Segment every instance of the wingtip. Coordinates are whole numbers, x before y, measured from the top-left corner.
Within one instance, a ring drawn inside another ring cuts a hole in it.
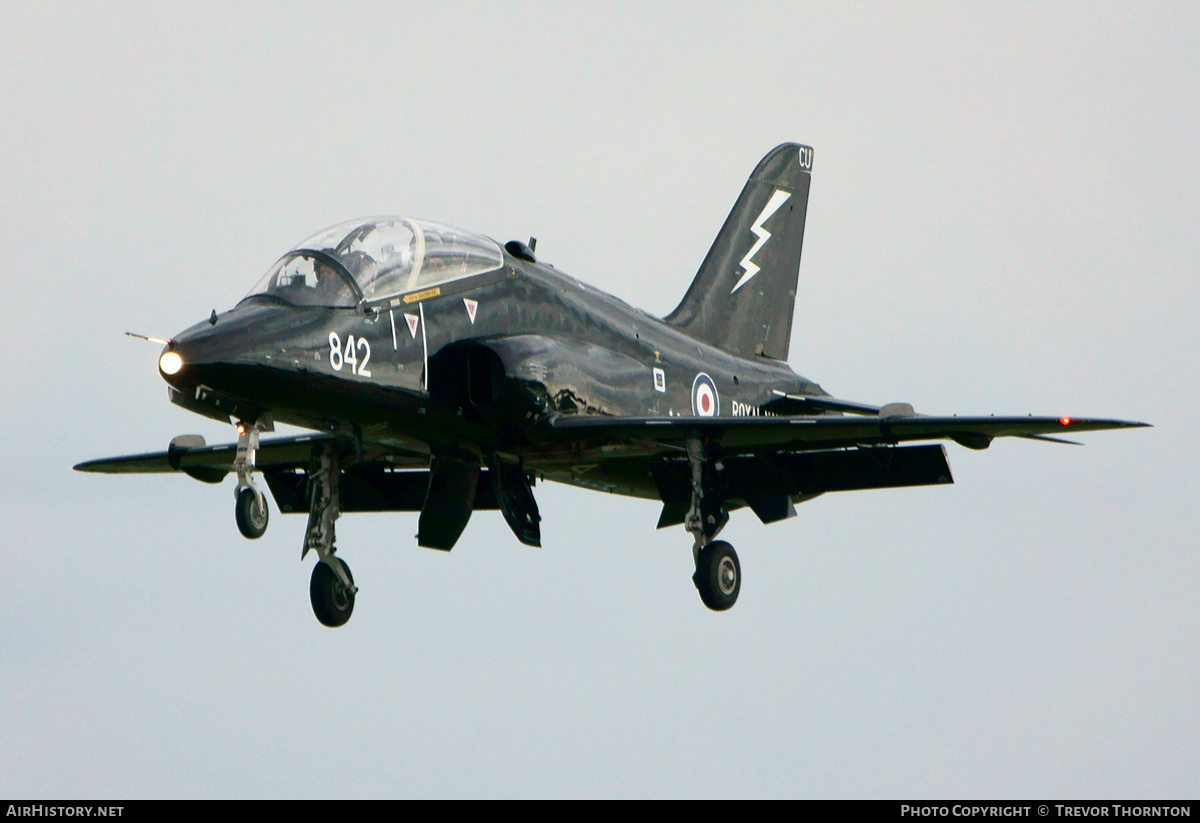
[[[1140,421],[1134,421],[1110,419],[1101,419],[1063,416],[1058,419],[1064,429],[1068,429],[1076,427],[1093,428],[1101,427],[1112,429],[1151,427],[1154,425]]]
[[[1112,421],[1115,428],[1153,428],[1153,425],[1149,423],[1140,421]]]

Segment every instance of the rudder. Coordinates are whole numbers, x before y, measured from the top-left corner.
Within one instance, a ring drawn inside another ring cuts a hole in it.
[[[813,148],[788,142],[773,149],[761,160],[748,180],[679,306],[665,320],[691,336],[741,356],[758,355],[785,361],[788,355],[813,158]]]

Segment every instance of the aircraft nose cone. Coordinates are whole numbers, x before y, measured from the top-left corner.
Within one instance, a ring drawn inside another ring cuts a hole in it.
[[[261,328],[275,324],[263,322],[279,310],[275,307],[239,306],[219,316],[215,314],[175,335],[159,359],[159,373],[167,383],[180,390],[188,390],[200,382],[213,379],[212,370],[231,365],[252,363],[255,354],[261,350]]]
[[[208,365],[221,360],[223,344],[222,336],[207,321],[186,329],[174,336],[160,356],[158,365],[161,377],[171,385],[181,389],[192,382],[197,367]]]
[[[267,300],[249,300],[220,315],[206,319],[177,334],[160,357],[159,374],[179,395],[201,401],[204,397],[221,399],[219,405],[222,413],[231,402],[246,414],[253,414],[253,407],[274,407],[281,404],[294,406],[302,402],[312,377],[314,352],[327,351],[330,319],[329,312],[319,308],[290,306]]]

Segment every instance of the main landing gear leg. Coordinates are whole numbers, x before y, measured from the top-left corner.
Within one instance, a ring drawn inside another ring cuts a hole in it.
[[[687,451],[692,477],[692,500],[684,525],[694,539],[693,552],[696,569],[692,579],[704,604],[711,610],[723,611],[733,607],[740,591],[741,570],[736,552],[730,544],[714,539],[728,521],[728,516],[715,474],[719,466],[707,460],[705,444],[697,437],[687,440]]]
[[[254,482],[255,458],[261,431],[270,431],[274,428],[268,423],[252,423],[238,422],[237,427],[238,435],[236,456],[233,467],[237,477],[237,486],[235,490],[235,520],[242,535],[249,539],[257,539],[265,533],[268,524],[269,512],[265,496]]]
[[[340,473],[336,453],[328,451],[313,455],[308,474],[308,488],[310,507],[302,556],[302,561],[310,549],[318,553],[318,562],[314,568],[310,584],[310,597],[313,610],[319,622],[328,627],[339,627],[349,621],[353,610],[357,589],[347,564],[335,555],[335,521],[340,516],[338,481]]]

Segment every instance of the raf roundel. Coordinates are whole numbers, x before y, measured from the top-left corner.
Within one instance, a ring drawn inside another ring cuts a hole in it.
[[[691,395],[692,411],[694,416],[705,417],[711,417],[719,415],[719,396],[715,384],[707,374],[699,373],[694,380]]]

